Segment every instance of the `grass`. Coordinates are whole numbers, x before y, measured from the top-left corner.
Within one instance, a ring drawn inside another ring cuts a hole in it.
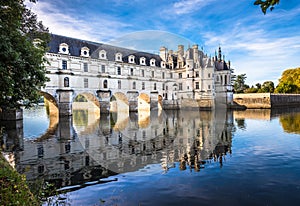
[[[39,201],[38,201],[30,191],[26,183],[26,179],[25,175],[20,175],[16,170],[12,168],[0,152],[0,205],[3,206],[13,206],[11,205],[18,206],[18,205],[31,206],[40,205]]]

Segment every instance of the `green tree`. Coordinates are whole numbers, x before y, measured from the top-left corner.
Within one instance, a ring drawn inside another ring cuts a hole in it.
[[[235,93],[244,93],[244,90],[250,87],[246,84],[245,83],[246,77],[247,79],[246,74],[239,74],[241,75],[237,75],[235,79],[234,84],[233,83]]]
[[[0,110],[12,109],[16,109],[20,107],[23,100],[27,100],[27,107],[34,103],[38,102],[39,98],[39,90],[44,85],[47,80],[45,67],[44,65],[46,62],[44,57],[50,37],[48,29],[44,27],[42,23],[38,21],[36,15],[31,12],[25,5],[23,0],[0,0],[0,72]],[[38,39],[41,41],[35,42],[33,41]],[[37,0],[30,0],[35,3]]]
[[[276,4],[279,4],[280,0],[256,0],[254,3],[254,5],[258,5],[260,6],[263,13],[266,14],[267,11],[270,7],[270,11],[272,11],[275,7]]]
[[[258,91],[260,93],[273,93],[274,91],[274,83],[271,81],[265,81],[261,86],[260,90],[259,88]]]
[[[300,93],[300,68],[297,68],[293,69],[288,69],[284,71],[283,72],[281,78],[279,79],[279,83],[276,88],[275,91],[275,93]]]

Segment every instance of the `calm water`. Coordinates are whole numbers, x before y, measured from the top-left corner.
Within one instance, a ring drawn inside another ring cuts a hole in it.
[[[60,120],[47,114],[43,107],[25,112],[24,121],[9,129],[4,140],[7,151],[19,172],[26,174],[28,181],[43,179],[56,185],[60,194],[51,198],[44,204],[77,205],[212,205],[300,205],[300,110],[256,110],[231,112],[220,109],[213,111],[183,111],[151,112],[151,114],[115,114],[98,116],[90,110],[75,110],[72,118],[65,118]],[[18,138],[9,138],[13,136]]]

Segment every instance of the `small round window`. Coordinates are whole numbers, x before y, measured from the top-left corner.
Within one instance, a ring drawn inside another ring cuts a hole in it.
[[[66,52],[66,48],[64,46],[62,49],[63,52]]]
[[[84,51],[83,54],[86,55],[87,55],[87,51]]]
[[[101,56],[103,58],[106,56],[102,53]]]

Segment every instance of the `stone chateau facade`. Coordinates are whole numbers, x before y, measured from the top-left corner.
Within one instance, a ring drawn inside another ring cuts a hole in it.
[[[230,62],[225,62],[224,57],[222,59],[221,47],[212,58],[208,56],[194,44],[191,48],[185,49],[183,45],[179,45],[177,51],[169,50],[162,46],[159,51],[159,55],[155,54],[118,47],[106,44],[71,38],[52,34],[49,46],[49,52],[45,54],[50,65],[46,65],[47,70],[50,81],[43,90],[47,98],[56,103],[61,113],[71,113],[72,103],[78,94],[83,94],[87,99],[95,102],[100,108],[100,112],[106,112],[123,109],[123,110],[134,111],[141,109],[145,110],[157,107],[160,109],[185,109],[202,108],[211,109],[219,105],[224,106],[229,105],[232,101],[232,92]],[[117,104],[111,104],[114,100]]]

